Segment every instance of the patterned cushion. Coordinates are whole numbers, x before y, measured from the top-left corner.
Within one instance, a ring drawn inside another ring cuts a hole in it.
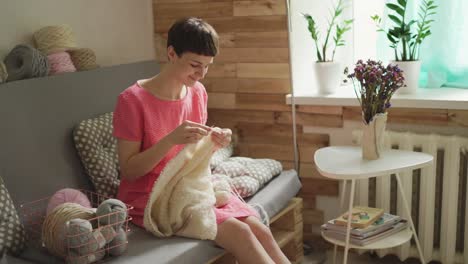
[[[216,167],[224,161],[228,159],[233,153],[233,147],[231,143],[229,146],[219,149],[214,153],[212,157],[210,162],[210,166],[211,170],[215,169]]]
[[[282,170],[282,166],[280,162],[270,159],[254,159],[246,157],[231,157],[217,166],[212,172],[217,175],[222,174],[229,176],[231,179],[230,183],[233,187],[243,198],[248,197],[254,194],[273,177],[280,174]]]
[[[246,167],[242,164],[234,161],[225,161],[218,165],[212,172],[215,174],[221,174],[228,175],[231,177],[237,177],[242,176],[248,174],[247,171]]]
[[[1,177],[0,178],[0,244],[0,254],[2,255],[8,253],[15,255],[19,254],[23,250],[25,246],[25,233],[24,228],[20,221],[16,210],[10,196],[8,191],[5,186]]]
[[[75,146],[81,159],[82,163],[94,186],[97,193],[109,197],[115,197],[120,183],[117,150],[117,140],[112,134],[112,119],[113,113],[107,113],[96,118],[85,120],[81,122],[74,130],[74,138]]]
[[[251,196],[256,193],[260,186],[258,181],[253,178],[249,176],[241,176],[232,179],[231,182],[235,189],[239,194],[243,198]]]

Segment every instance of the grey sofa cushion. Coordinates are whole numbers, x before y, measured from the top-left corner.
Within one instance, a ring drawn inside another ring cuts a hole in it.
[[[122,256],[112,259],[110,263],[124,264],[129,263],[136,264],[157,263],[161,264],[166,263],[176,264],[183,263],[194,263],[192,264],[204,263],[223,252],[223,249],[219,248],[211,241],[205,241],[176,237],[161,239],[155,237],[139,227],[133,226],[128,236],[129,242],[128,251]],[[262,205],[269,216],[273,216],[279,212],[287,205],[288,201],[297,194],[301,186],[299,179],[295,170],[282,171],[282,173],[271,181],[262,189],[248,202]],[[58,260],[35,248],[30,248],[20,257],[37,263],[59,263]]]
[[[95,118],[88,119],[81,122],[77,125],[73,132],[75,145],[86,173],[90,178],[97,193],[106,197],[115,197],[120,183],[119,176],[117,149],[117,142],[116,138],[112,136],[112,121],[113,113],[111,112],[99,116]]]
[[[23,226],[20,221],[15,207],[12,201],[9,193],[5,185],[1,176],[0,177],[0,255],[7,253],[13,254],[15,255],[20,253],[24,249],[25,243],[25,232]]]

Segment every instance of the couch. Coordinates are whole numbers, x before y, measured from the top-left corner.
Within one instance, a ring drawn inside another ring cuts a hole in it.
[[[72,134],[74,128],[79,122],[113,110],[118,94],[136,80],[151,76],[159,71],[159,65],[151,61],[109,67],[105,67],[89,71],[72,73],[0,84],[0,118],[2,125],[0,132],[0,173],[16,208],[20,208],[22,204],[44,197],[49,196],[59,189],[67,187],[92,190],[93,186],[86,175],[73,143]],[[294,262],[299,262],[302,257],[302,201],[298,198],[294,198],[301,186],[297,173],[293,170],[286,170],[276,177],[251,198],[248,202],[262,204],[271,219],[271,226],[275,236],[290,259]],[[129,234],[129,248],[124,256],[108,259],[109,263],[232,263],[233,258],[222,249],[214,245],[213,241],[203,241],[177,237],[160,239],[133,225]],[[52,257],[30,242],[24,251],[17,257],[8,256],[8,263],[61,263],[61,260]]]

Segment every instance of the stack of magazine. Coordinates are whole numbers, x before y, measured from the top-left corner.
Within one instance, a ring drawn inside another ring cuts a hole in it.
[[[350,236],[350,243],[359,246],[364,246],[399,232],[407,228],[407,221],[399,216],[383,212],[383,210],[378,208],[362,207],[354,207],[352,211],[352,216]],[[346,235],[347,222],[348,212],[347,212],[337,218],[329,221],[321,226],[323,234],[330,238],[338,240],[345,241]]]

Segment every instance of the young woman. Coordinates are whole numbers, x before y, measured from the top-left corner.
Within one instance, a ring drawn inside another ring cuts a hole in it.
[[[168,63],[159,74],[148,79],[138,81],[120,94],[114,114],[114,135],[118,140],[118,149],[121,177],[118,198],[135,207],[132,211],[133,222],[142,227],[144,210],[154,183],[164,167],[186,144],[195,143],[208,134],[212,129],[205,125],[207,118],[207,94],[203,85],[199,82],[206,74],[209,66],[218,52],[218,35],[209,24],[198,18],[188,18],[177,21],[169,30],[167,48]],[[248,206],[233,195],[226,206],[218,208],[214,207],[218,228],[215,242],[233,254],[240,263],[290,263],[275,241],[268,227],[261,223],[255,210]],[[226,146],[231,142],[231,129],[213,130],[212,139],[218,147]]]

